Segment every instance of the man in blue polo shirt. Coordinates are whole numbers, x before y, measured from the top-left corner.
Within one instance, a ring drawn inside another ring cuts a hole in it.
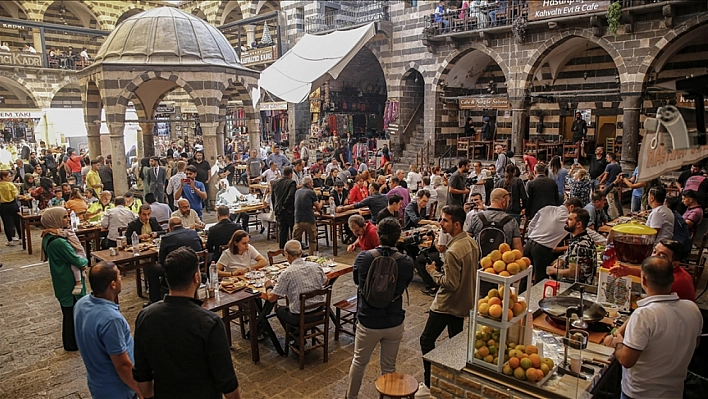
[[[187,178],[183,181],[182,185],[175,191],[175,199],[184,198],[189,201],[191,209],[194,209],[201,220],[202,218],[202,200],[207,199],[207,193],[204,184],[196,179],[197,173],[197,168],[193,165],[186,166],[186,174]]]
[[[139,389],[132,375],[134,345],[129,326],[119,310],[118,297],[122,287],[121,277],[118,269],[113,262],[101,262],[90,268],[89,281],[93,290],[92,294],[81,298],[76,304],[74,310],[75,332],[77,344],[86,368],[88,386],[93,398],[133,399]]]

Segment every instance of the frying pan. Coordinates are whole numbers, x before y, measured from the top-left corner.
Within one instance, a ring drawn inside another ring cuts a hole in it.
[[[580,305],[580,298],[561,295],[557,296],[543,298],[539,303],[540,309],[552,319],[555,323],[566,324],[566,310],[570,307]],[[583,313],[583,319],[588,323],[598,322],[606,316],[606,310],[596,302],[584,300]]]

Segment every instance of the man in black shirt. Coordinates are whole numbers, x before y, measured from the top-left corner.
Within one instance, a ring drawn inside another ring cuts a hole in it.
[[[202,302],[193,298],[201,282],[197,256],[193,249],[181,247],[171,252],[165,261],[165,271],[170,288],[169,293],[165,300],[142,310],[136,319],[133,376],[145,398],[216,398],[240,399],[239,384],[234,370],[224,325],[218,315],[201,307]]]
[[[335,206],[338,207],[344,206],[348,204],[349,191],[344,188],[344,181],[337,179],[334,183],[335,189],[330,193],[330,197],[334,199]]]
[[[555,206],[559,200],[559,195],[556,181],[547,176],[548,170],[543,164],[537,164],[534,168],[537,177],[527,183],[527,189],[528,200],[526,204],[526,216],[528,220],[531,220],[539,210],[548,205]]]
[[[296,182],[292,180],[293,170],[290,166],[283,168],[283,175],[280,179],[276,180],[272,183],[272,197],[273,209],[277,219],[278,227],[278,234],[279,248],[283,249],[293,228],[294,224],[295,195],[296,189]]]
[[[458,162],[458,170],[452,174],[448,184],[449,188],[447,201],[447,205],[457,205],[461,207],[464,206],[465,199],[469,194],[470,190],[465,187],[466,177],[469,170],[469,160],[463,159]]]
[[[590,160],[590,164],[588,172],[593,184],[593,189],[599,186],[599,182],[598,178],[603,174],[607,165],[606,156],[605,158],[604,149],[601,145],[595,148],[595,157]],[[583,152],[583,158],[587,155]]]
[[[229,243],[234,233],[238,230],[243,230],[242,225],[234,222],[230,218],[230,211],[228,207],[221,204],[217,209],[217,216],[218,222],[209,228],[209,232],[206,245],[206,248],[211,255],[211,260],[218,260],[221,254],[221,250],[220,247]]]
[[[575,112],[575,119],[572,125],[571,130],[573,134],[573,142],[577,143],[586,138],[587,132],[587,125],[586,121],[582,117],[581,112]]]
[[[204,154],[201,150],[194,153],[194,158],[188,164],[193,165],[197,168],[196,176],[195,180],[202,182],[205,186],[209,183],[211,175],[211,169],[208,161],[204,160]]]
[[[375,219],[379,223],[384,219],[388,217],[392,217],[398,220],[400,213],[400,209],[402,201],[402,197],[397,194],[392,194],[388,199],[388,206],[379,212]],[[373,213],[372,216],[373,219]]]
[[[358,209],[364,207],[368,207],[370,211],[370,220],[376,225],[378,215],[388,204],[388,198],[381,193],[381,187],[382,186],[375,182],[371,184],[374,191],[375,192],[358,203],[347,205],[337,211],[344,211],[354,209]]]
[[[226,179],[229,183],[229,185],[230,185],[234,184],[233,179],[235,175],[235,166],[232,161],[232,155],[227,155],[224,157],[226,164],[226,165],[223,172],[218,176],[222,179]]]

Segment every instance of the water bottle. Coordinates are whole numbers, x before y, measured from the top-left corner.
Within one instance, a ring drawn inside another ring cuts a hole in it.
[[[139,243],[140,245],[139,238],[137,232],[133,231],[131,238],[131,242],[133,250],[134,256],[138,256],[139,254]]]
[[[218,284],[218,271],[217,266],[215,261],[212,261],[209,267],[209,276],[210,282],[213,286],[214,285]]]
[[[74,213],[73,209],[70,215],[71,227],[73,231],[77,231],[78,227],[78,218],[75,212]]]
[[[334,198],[330,198],[329,202],[330,212],[333,217],[336,215],[336,208]]]

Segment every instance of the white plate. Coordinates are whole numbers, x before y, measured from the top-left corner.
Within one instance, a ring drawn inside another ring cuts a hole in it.
[[[333,270],[332,267],[331,267],[326,266],[322,268],[324,273],[328,273],[332,271]]]

